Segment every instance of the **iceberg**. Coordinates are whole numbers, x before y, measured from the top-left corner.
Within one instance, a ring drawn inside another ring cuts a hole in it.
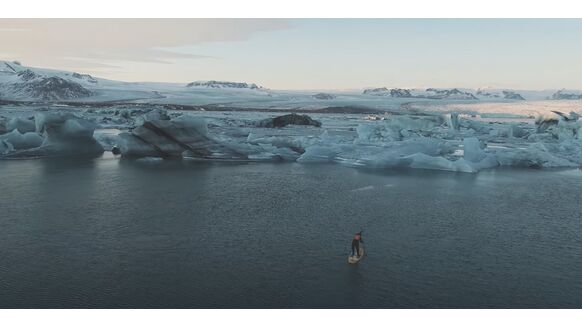
[[[463,156],[466,160],[474,163],[479,162],[484,159],[487,155],[482,148],[484,148],[479,140],[475,137],[470,137],[463,140],[463,146],[464,154]]]
[[[499,162],[502,166],[533,168],[547,168],[570,167],[577,167],[581,165],[569,160],[555,155],[549,152],[545,145],[542,143],[533,143],[525,149],[505,149],[497,151],[496,155]]]
[[[35,130],[35,124],[34,120],[19,118],[21,117],[15,117],[8,121],[6,125],[6,129],[9,131],[17,130],[21,133],[34,132]]]
[[[4,140],[0,140],[0,156],[11,152],[14,151],[14,148],[11,143],[8,142]]]
[[[454,130],[458,130],[460,129],[459,114],[457,113],[448,113],[450,114],[446,114],[445,117],[447,124],[450,128]]]
[[[35,132],[30,132],[22,133],[15,129],[11,132],[6,134],[0,135],[0,141],[6,144],[11,144],[8,148],[4,148],[5,152],[9,148],[10,148],[18,150],[23,149],[28,149],[38,147],[43,143],[43,137],[39,134]]]
[[[182,157],[185,152],[187,157],[204,158],[228,158],[245,159],[247,156],[220,143],[214,140],[208,136],[208,131],[205,119],[195,117],[188,115],[183,115],[171,120],[146,120],[143,124],[132,131],[119,134],[118,143],[122,156],[127,157],[160,157],[164,158],[175,157]]]
[[[100,156],[103,152],[103,148],[93,137],[95,125],[88,121],[67,112],[37,112],[35,115],[35,128],[36,132],[29,132],[22,134],[15,130],[11,134],[6,140],[9,143],[17,142],[14,146],[14,151],[8,152],[3,155],[4,158],[50,157],[56,156],[87,157],[95,157]]]

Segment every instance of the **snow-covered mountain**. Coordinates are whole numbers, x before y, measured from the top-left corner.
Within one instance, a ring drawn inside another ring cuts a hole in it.
[[[382,88],[375,88],[365,89],[363,92],[364,95],[383,96],[388,96],[400,98],[410,98],[414,97],[409,89],[394,88],[390,89],[389,89],[385,87],[380,87]]]
[[[88,83],[95,84],[99,81],[88,75],[81,75],[77,73],[68,74],[63,72],[40,70],[35,70],[24,67],[18,62],[0,62],[0,98],[12,100],[29,99],[33,100],[52,101],[83,98],[89,97],[93,95],[91,91],[83,85]]]
[[[527,100],[519,93],[514,91],[506,90],[496,91],[490,90],[486,90],[478,89],[476,93],[477,96],[481,99],[492,99],[490,98],[496,99],[519,100]]]
[[[79,101],[95,102],[106,101],[118,101],[147,98],[159,98],[155,87],[146,83],[130,83],[97,78],[88,74],[30,67],[27,67],[16,61],[0,61],[0,99],[12,101],[56,102]]]
[[[430,88],[423,90],[393,88],[389,89],[385,87],[379,88],[370,88],[363,91],[364,95],[382,96],[386,96],[398,98],[415,98],[438,99],[468,100],[478,100],[471,92],[466,91],[462,91],[456,88],[452,89],[442,89]]]
[[[92,92],[78,83],[58,77],[37,76],[28,70],[16,74],[21,78],[21,81],[8,84],[2,86],[2,92],[18,98],[35,99],[50,101],[83,98],[92,96]]]
[[[551,96],[551,99],[556,100],[569,100],[582,99],[582,94],[578,93],[570,92],[565,91],[567,90],[560,90],[556,92]]]
[[[469,100],[477,100],[478,98],[474,96],[471,92],[466,91],[462,91],[456,88],[452,89],[442,89],[430,88],[426,90],[425,97],[433,99],[446,99]]]
[[[332,110],[342,112],[363,109],[377,111],[387,110],[394,111],[418,102],[424,106],[430,103],[499,103],[547,100],[545,101],[582,99],[582,92],[574,90],[545,90],[539,91],[496,89],[488,88],[477,89],[457,88],[391,88],[383,87],[360,90],[313,90],[291,91],[267,89],[255,83],[223,81],[217,80],[197,81],[186,84],[182,83],[128,82],[116,81],[99,78],[86,74],[48,69],[28,67],[14,61],[0,61],[0,101],[7,102],[18,101],[52,103],[132,103],[175,106],[194,106],[217,110],[257,109],[264,110]]]
[[[261,89],[263,88],[254,83],[237,82],[225,81],[217,81],[211,80],[209,81],[195,81],[188,84],[187,83],[187,87],[191,88],[195,87],[210,88],[215,88],[220,89],[224,88],[239,89]]]

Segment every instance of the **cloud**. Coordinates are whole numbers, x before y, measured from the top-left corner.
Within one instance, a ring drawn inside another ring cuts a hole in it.
[[[144,62],[164,64],[172,63],[176,59],[207,59],[214,58],[203,54],[186,54],[173,51],[169,48],[187,46],[213,42],[227,42],[248,40],[257,33],[288,28],[290,24],[283,20],[255,19],[0,19],[0,42],[3,52],[10,54],[16,58],[3,58],[22,60],[24,64],[68,69],[91,68],[115,66],[120,62]]]

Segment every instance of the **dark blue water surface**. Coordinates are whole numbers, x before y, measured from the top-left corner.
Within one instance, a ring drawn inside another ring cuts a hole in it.
[[[582,173],[578,170],[556,171],[530,170],[492,170],[473,175],[425,171],[362,171],[337,165],[263,164],[208,164],[175,161],[147,163],[105,158],[94,160],[33,160],[0,162],[0,308],[348,308],[582,307]],[[351,235],[363,227],[368,256],[357,266],[346,264]]]

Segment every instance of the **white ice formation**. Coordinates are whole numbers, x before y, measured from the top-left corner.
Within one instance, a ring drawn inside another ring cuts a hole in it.
[[[19,127],[15,128],[10,132],[0,135],[0,158],[20,158],[43,157],[95,157],[103,154],[103,148],[93,137],[94,130],[96,126],[90,122],[70,113],[54,112],[37,112],[31,122],[34,127],[33,132],[31,131],[22,133]],[[21,124],[28,130],[31,126],[28,124]]]

